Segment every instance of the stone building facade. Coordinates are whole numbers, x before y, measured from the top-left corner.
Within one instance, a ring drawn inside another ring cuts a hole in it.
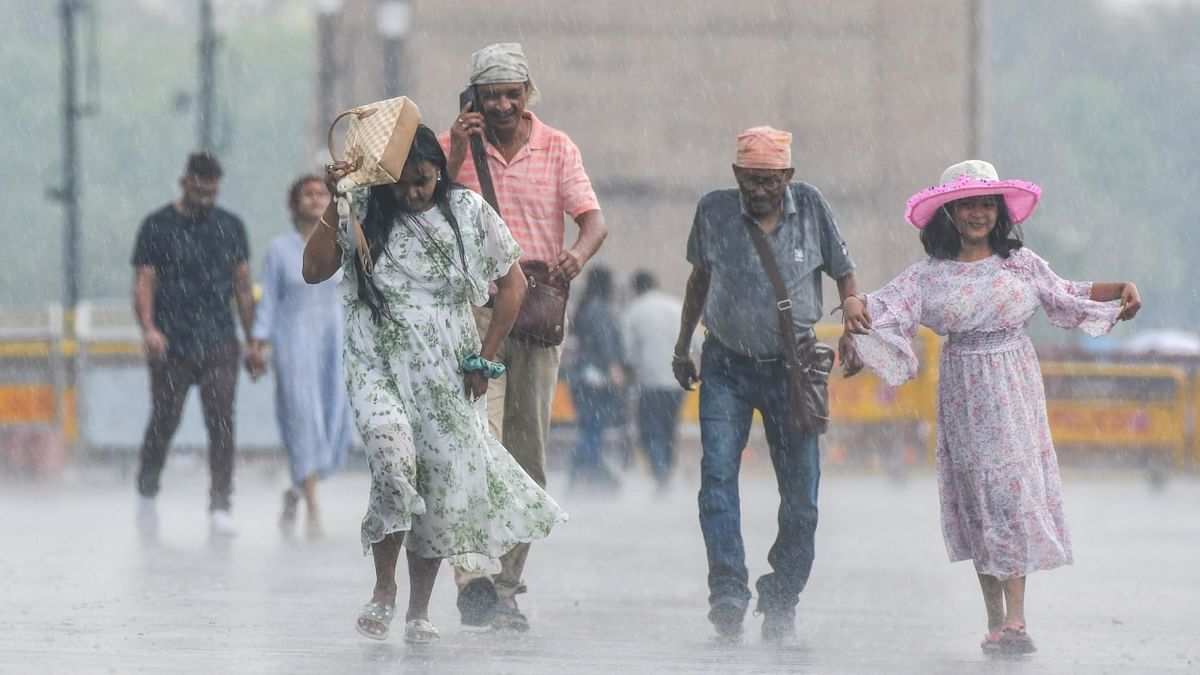
[[[803,0],[742,0],[735,2],[680,0],[512,0],[502,3],[479,0],[413,0],[411,25],[402,50],[406,91],[419,103],[427,124],[441,131],[455,118],[458,93],[467,82],[470,52],[495,41],[522,42],[543,101],[534,110],[544,121],[569,133],[580,147],[612,232],[599,259],[623,276],[643,267],[657,271],[665,287],[681,293],[688,270],[683,251],[697,199],[706,191],[730,185],[735,134],[746,127],[765,124],[791,131],[797,177],[818,187],[827,198],[852,248],[866,289],[886,281],[922,255],[916,231],[902,222],[905,198],[934,182],[946,165],[984,152],[984,85],[979,55],[986,53],[983,0]],[[363,102],[383,97],[382,67],[356,67],[379,58],[373,0],[348,0],[341,21],[341,59],[356,64],[337,97],[346,102]]]

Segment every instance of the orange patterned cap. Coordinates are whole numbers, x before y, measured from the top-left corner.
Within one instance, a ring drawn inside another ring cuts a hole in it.
[[[761,169],[792,169],[792,161],[790,145],[792,137],[791,133],[775,129],[768,126],[760,126],[748,129],[738,135],[735,165],[742,168]]]

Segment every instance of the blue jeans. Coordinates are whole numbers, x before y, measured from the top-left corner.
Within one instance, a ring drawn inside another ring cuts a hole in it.
[[[702,355],[700,401],[702,452],[699,516],[707,551],[710,607],[729,604],[745,610],[751,597],[740,523],[739,472],[755,409],[761,413],[781,499],[778,515],[778,533],[767,559],[773,571],[757,579],[758,612],[792,610],[808,580],[814,557],[814,539],[818,516],[817,498],[820,474],[818,436],[795,426],[790,420],[786,366],[782,360],[763,362],[733,352],[710,337],[705,342]]]
[[[682,403],[683,391],[677,386],[669,389],[665,388],[644,387],[640,390],[638,405],[638,425],[641,441],[656,481],[660,484],[667,483],[674,465],[674,452],[680,408]]]
[[[606,472],[601,456],[604,431],[611,425],[617,401],[617,395],[611,387],[598,387],[572,383],[570,389],[577,418],[578,440],[571,457],[570,470],[573,478],[585,478]]]

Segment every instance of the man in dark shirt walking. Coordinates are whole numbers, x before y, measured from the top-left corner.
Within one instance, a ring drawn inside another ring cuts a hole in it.
[[[701,379],[700,408],[702,455],[699,499],[700,523],[708,555],[709,618],[721,636],[738,639],[751,595],[740,524],[739,470],[755,409],[761,413],[781,498],[778,534],[767,558],[772,570],[757,579],[757,613],[763,614],[762,638],[779,642],[794,639],[795,608],[813,567],[819,473],[818,428],[806,428],[793,416],[787,350],[796,350],[787,332],[803,343],[814,339],[812,327],[822,316],[822,275],[834,278],[841,300],[858,292],[855,268],[827,203],[813,186],[793,180],[790,133],[758,126],[739,135],[733,172],[738,187],[710,192],[699,203],[688,242],[687,258],[692,264],[673,361],[674,377],[687,390]],[[778,300],[749,228],[759,229],[787,292],[787,300]],[[851,319],[847,317],[847,331],[839,343],[847,376],[862,368],[850,338]],[[707,333],[698,372],[690,352],[691,340],[703,311]],[[790,310],[791,330],[784,332],[779,315]]]
[[[215,157],[205,151],[191,154],[180,182],[182,198],[148,215],[140,227],[132,259],[135,275],[133,290],[134,309],[141,329],[150,375],[152,411],[141,450],[137,482],[138,497],[137,525],[145,535],[157,533],[158,521],[155,501],[169,443],[176,432],[187,393],[193,384],[198,385],[209,440],[210,490],[210,526],[213,536],[232,536],[235,532],[230,514],[234,452],[233,405],[237,378],[239,346],[229,301],[234,296],[244,331],[248,334],[255,318],[247,238],[241,219],[215,205],[223,171]],[[247,363],[254,370],[260,365]]]

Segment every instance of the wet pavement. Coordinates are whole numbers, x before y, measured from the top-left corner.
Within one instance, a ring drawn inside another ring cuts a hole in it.
[[[364,640],[352,629],[357,610],[368,598],[373,579],[371,562],[360,555],[356,526],[365,502],[367,475],[350,471],[321,484],[328,535],[319,541],[283,538],[275,526],[285,474],[279,462],[261,461],[238,467],[235,515],[241,534],[230,542],[210,541],[205,517],[206,477],[202,462],[175,461],[166,471],[160,503],[163,531],[157,544],[141,543],[133,530],[133,483],[115,470],[91,468],[50,483],[0,482],[0,673],[380,673],[413,672],[535,673],[794,672],[831,673],[1075,673],[1200,671],[1200,480],[1185,475],[1153,490],[1142,475],[1066,471],[1066,496],[1077,564],[1029,578],[1027,619],[1040,653],[1017,661],[990,661],[979,652],[985,617],[971,565],[947,563],[938,524],[933,474],[921,470],[900,481],[866,473],[828,470],[823,479],[816,565],[798,609],[797,643],[782,648],[761,643],[758,618],[747,615],[746,636],[740,645],[719,644],[706,620],[705,555],[696,518],[694,461],[682,467],[673,490],[661,496],[635,471],[615,497],[571,493],[562,474],[551,474],[551,489],[573,519],[534,547],[527,570],[528,594],[519,597],[534,628],[516,637],[458,626],[451,575],[443,567],[430,611],[442,634],[441,643],[417,648],[400,640],[401,622],[386,643]],[[743,517],[752,579],[766,571],[778,497],[768,467],[752,463],[743,477]],[[401,603],[406,592],[406,575],[400,570]]]

